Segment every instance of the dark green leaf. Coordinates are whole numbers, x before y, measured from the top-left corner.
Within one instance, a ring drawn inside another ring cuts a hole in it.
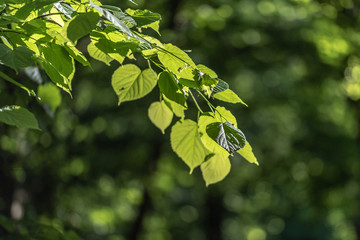
[[[159,74],[158,83],[161,92],[169,99],[181,105],[186,107],[186,100],[184,94],[175,81],[174,77],[168,72],[164,71]]]
[[[6,124],[15,126],[40,130],[36,119],[33,114],[26,109],[19,106],[6,106],[2,108],[0,108],[0,122],[2,122]]]
[[[29,66],[33,64],[33,60],[32,57],[34,53],[34,52],[25,47],[22,46],[14,48],[14,50],[10,49],[10,48],[3,44],[0,44],[0,64],[2,64],[12,68],[16,71],[20,68],[23,68]]]
[[[210,138],[211,138],[230,153],[232,153],[231,154],[244,147],[246,143],[246,139],[244,134],[243,134],[241,130],[237,129],[234,125],[229,122],[221,123],[223,122],[216,122],[209,124],[206,128],[206,132]]]
[[[66,29],[67,35],[67,36],[70,40],[74,42],[81,38],[82,37],[90,33],[91,30],[94,29],[99,20],[99,16],[98,13],[92,12],[87,12],[89,13],[80,14],[73,18],[68,24]]]
[[[217,77],[218,82],[216,86],[213,89],[213,94],[220,92],[222,92],[228,89],[229,89],[229,84],[226,82],[218,78]]]

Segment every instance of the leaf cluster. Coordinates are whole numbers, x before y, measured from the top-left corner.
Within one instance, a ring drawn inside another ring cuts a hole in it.
[[[17,73],[22,69],[34,78],[44,71],[51,84],[40,85],[37,92],[40,103],[46,104],[53,113],[61,102],[60,88],[71,96],[76,62],[91,68],[91,65],[84,53],[76,48],[78,40],[86,36],[90,36],[90,42],[87,47],[87,52],[90,57],[108,65],[115,60],[121,65],[112,75],[111,84],[118,99],[118,104],[144,97],[158,85],[160,92],[159,100],[150,105],[148,115],[152,123],[164,133],[171,124],[175,115],[178,119],[171,129],[170,139],[172,148],[189,167],[191,173],[196,167],[200,166],[207,185],[222,180],[230,170],[229,156],[237,152],[249,161],[258,164],[250,145],[246,140],[245,135],[238,129],[235,117],[223,107],[215,107],[211,102],[212,98],[227,102],[245,104],[213,70],[201,64],[196,64],[186,52],[171,44],[164,44],[156,38],[142,33],[142,29],[149,28],[158,33],[161,16],[148,10],[131,9],[123,10],[114,6],[103,5],[97,0],[76,1],[72,0],[55,1],[51,0],[34,1],[30,0],[24,1],[9,0],[0,2],[0,35],[2,42],[0,46],[0,64],[12,69]],[[18,106],[3,106],[0,110],[0,122],[15,126],[39,129],[35,117],[26,108]],[[36,96],[35,91],[26,87],[1,71],[1,78],[25,90],[31,96]],[[189,107],[188,101],[193,101],[198,111],[197,122],[186,118],[185,112]],[[125,59],[137,60],[142,57],[148,64],[148,68],[142,70],[135,64],[124,63]],[[209,111],[202,111],[194,94],[208,105]]]

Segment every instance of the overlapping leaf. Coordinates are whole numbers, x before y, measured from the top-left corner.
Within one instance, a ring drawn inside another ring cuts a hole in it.
[[[148,110],[148,114],[149,118],[154,125],[160,129],[163,134],[164,134],[165,129],[170,125],[173,117],[173,113],[169,108],[164,101],[160,101],[162,102],[155,102],[151,104]]]
[[[244,134],[232,124],[229,122],[217,122],[209,124],[206,128],[206,131],[209,137],[211,138],[230,153],[232,153],[231,154],[244,147],[246,143],[246,139]]]

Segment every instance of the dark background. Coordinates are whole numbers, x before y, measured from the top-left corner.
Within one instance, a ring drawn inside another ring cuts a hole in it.
[[[73,83],[73,99],[62,92],[62,103],[53,118],[37,103],[8,83],[0,81],[0,106],[11,104],[27,105],[32,112],[36,113],[45,132],[35,131],[0,125],[0,213],[6,217],[47,224],[61,231],[73,230],[84,239],[125,240],[130,239],[259,240],[272,239],[313,240],[332,239],[351,240],[360,239],[360,160],[359,156],[360,98],[360,50],[359,2],[354,0],[319,1],[311,0],[228,0],[190,1],[134,0],[138,6],[126,1],[103,1],[103,4],[115,5],[124,8],[145,8],[161,14],[163,19],[160,26],[161,41],[173,43],[183,49],[192,49],[190,55],[196,63],[202,63],[215,70],[249,106],[223,104],[237,117],[239,125],[251,143],[260,166],[249,163],[238,155],[233,156],[231,173],[220,183],[206,187],[199,168],[190,176],[188,167],[172,152],[169,140],[169,128],[164,135],[152,125],[147,116],[147,109],[152,102],[158,100],[157,89],[143,99],[125,103],[118,107],[116,96],[111,87],[111,74],[119,66],[115,62],[109,67],[97,61],[91,61],[94,72],[79,65]],[[84,38],[79,44],[80,49],[85,49],[88,39]],[[16,78],[24,83],[28,81],[23,72]]]

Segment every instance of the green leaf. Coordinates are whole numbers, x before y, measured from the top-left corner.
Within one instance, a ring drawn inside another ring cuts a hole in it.
[[[171,123],[173,117],[173,113],[169,108],[164,101],[160,101],[162,102],[155,102],[151,104],[148,110],[148,115],[151,121],[154,125],[160,129],[163,134],[165,133],[164,131]]]
[[[164,71],[159,74],[158,81],[158,85],[159,87],[161,92],[169,99],[185,107],[186,107],[186,100],[184,94],[175,81],[176,81],[170,72]]]
[[[232,124],[229,122],[221,123],[223,122],[216,122],[210,124],[206,127],[206,131],[209,137],[211,138],[230,153],[231,154],[244,147],[246,143],[246,139],[244,134]]]
[[[45,71],[52,81],[58,86],[69,93],[70,93],[71,89],[71,81],[74,75],[75,69],[74,62],[73,58],[69,56],[68,52],[62,46],[55,44],[50,45],[41,47],[40,50],[44,58],[40,60]]]
[[[229,156],[229,152],[216,143],[212,138],[210,138],[206,132],[206,128],[209,124],[223,121],[224,119],[229,122],[233,124],[236,128],[237,126],[236,119],[232,114],[231,112],[222,107],[217,106],[215,110],[215,114],[213,113],[206,113],[201,115],[198,121],[199,131],[201,134],[201,139],[206,148],[211,152],[212,152],[223,155],[225,157]]]
[[[184,110],[188,109],[187,108],[169,99],[164,95],[162,95],[163,98],[166,104],[177,117],[184,118],[185,114],[184,115]]]
[[[201,64],[198,64],[197,67],[198,70],[204,73],[209,75],[212,78],[218,78],[217,74],[215,73],[216,72],[206,66]]]
[[[49,106],[53,113],[54,112],[55,112],[57,108],[61,103],[61,95],[59,89],[60,88],[58,88],[52,84],[46,84],[44,85],[40,85],[38,88],[38,97],[40,98],[40,102]]]
[[[0,12],[4,10],[6,8],[6,4],[0,4]]]
[[[88,52],[91,57],[99,61],[103,62],[107,65],[110,66],[110,62],[114,60],[113,58],[112,58],[107,54],[102,51],[99,48],[98,49],[92,41],[87,47]]]
[[[192,173],[193,169],[201,164],[205,159],[209,152],[204,146],[201,141],[199,134],[198,129],[196,122],[186,119],[188,120],[178,121],[172,128],[170,136],[172,148],[176,153],[190,168],[190,174]]]
[[[29,96],[36,96],[35,92],[33,92],[35,91],[26,87],[20,83],[16,81],[7,75],[0,71],[0,78],[2,78],[11,83],[26,91],[27,92]]]
[[[219,92],[214,94],[213,97],[219,100],[231,103],[241,103],[245,105],[245,106],[249,106],[239,98],[238,95],[231,90],[229,89],[224,90],[226,91]]]
[[[23,68],[31,65],[34,63],[32,57],[34,53],[34,52],[25,47],[22,46],[14,48],[14,50],[11,49],[7,46],[3,44],[0,44],[0,64],[2,64],[12,68],[16,71],[20,68]]]
[[[155,31],[159,33],[159,23],[161,19],[161,15],[157,13],[154,13],[150,11],[145,9],[144,10],[136,9],[138,10],[128,9],[125,11],[135,20],[136,24],[137,27],[146,28],[151,28],[155,30]]]
[[[226,82],[218,78],[217,77],[218,82],[216,86],[215,86],[213,90],[213,94],[225,91],[225,90],[229,89],[229,84]]]
[[[254,164],[259,165],[259,164],[256,157],[255,156],[252,150],[252,148],[249,142],[247,141],[244,147],[244,148],[238,150],[237,152],[244,158],[249,162]]]
[[[71,19],[65,26],[67,36],[70,40],[74,42],[81,38],[81,37],[85,36],[90,33],[91,30],[95,28],[99,20],[99,14],[94,12],[90,12],[86,13],[80,14]]]
[[[124,10],[136,21],[138,27],[140,27],[148,25],[154,22],[160,21],[161,19],[161,18],[160,14],[151,12],[151,11],[144,9],[145,10],[136,9],[138,10],[130,9],[126,9],[128,10]]]
[[[78,50],[74,45],[69,42],[67,43],[65,43],[64,47],[65,49],[70,55],[73,58],[77,61],[81,63],[84,66],[89,66],[91,69],[91,64],[89,62],[83,54],[83,53]]]
[[[171,44],[165,44],[162,49],[158,52],[158,57],[161,63],[170,71],[180,78],[182,78],[189,79],[193,81],[194,76],[192,71],[193,71],[196,66],[195,64],[189,56],[182,50],[175,46]]]
[[[134,100],[141,98],[148,94],[155,86],[157,82],[157,78],[156,73],[149,69],[142,71],[134,64],[128,64],[120,67],[115,71],[112,77],[112,86],[115,92],[119,98],[119,106],[122,102]]]
[[[226,157],[220,154],[216,154],[213,156],[208,160],[201,164],[200,169],[201,167],[202,174],[207,186],[218,182],[222,180],[227,176],[230,171],[231,167],[230,160]]]
[[[2,108],[0,108],[0,122],[2,122],[6,124],[15,126],[19,127],[28,128],[39,130],[40,130],[38,124],[38,123],[34,115],[26,109],[19,106],[6,106]]]

